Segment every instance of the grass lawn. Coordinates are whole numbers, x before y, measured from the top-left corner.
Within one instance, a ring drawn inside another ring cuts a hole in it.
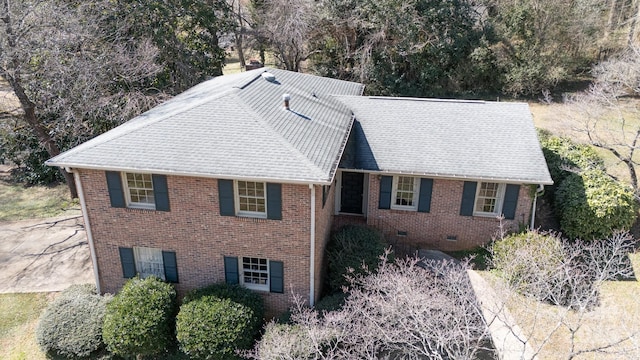
[[[640,359],[640,300],[640,282],[634,281],[614,281],[606,282],[601,289],[600,303],[594,310],[581,314],[558,307],[542,303],[517,295],[509,294],[507,306],[535,350],[540,350],[539,359],[567,359],[572,345],[572,336],[567,326],[576,328],[573,344],[575,351],[585,350],[615,344],[604,353],[584,353],[574,358],[579,359]],[[640,279],[640,253],[630,254],[636,276]],[[482,272],[483,276],[493,283],[497,280],[493,274]]]
[[[26,187],[20,184],[15,184],[0,180],[0,221],[10,221],[35,218],[43,218],[56,216],[71,211],[75,211],[79,213],[79,204],[70,200],[69,192],[67,186],[63,184],[55,187],[34,186]]]
[[[45,355],[40,351],[35,339],[35,330],[40,314],[54,295],[45,293],[28,293],[24,294],[0,294],[0,359],[14,360],[21,359],[33,359],[37,360],[42,359],[46,359]]]

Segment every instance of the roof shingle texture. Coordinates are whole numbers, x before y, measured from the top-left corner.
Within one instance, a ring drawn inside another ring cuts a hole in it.
[[[504,181],[551,185],[552,181],[537,136],[528,104],[519,103],[403,98],[348,96],[337,96],[339,100],[352,110],[357,120],[353,131],[356,142],[348,148],[356,153],[345,156],[351,162],[342,166],[393,173],[407,173],[438,177]]]
[[[259,69],[234,75],[222,76],[200,84],[118,127],[48,161],[50,165],[85,168],[124,170],[212,177],[270,179],[301,182],[326,182],[332,179],[352,122],[352,113],[331,95],[360,95],[363,88],[361,84],[272,69]],[[282,94],[290,94],[290,110],[284,110]],[[275,81],[269,81],[260,75],[267,70],[275,76]]]

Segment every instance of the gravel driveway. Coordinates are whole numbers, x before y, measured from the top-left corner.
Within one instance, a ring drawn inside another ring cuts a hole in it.
[[[61,291],[73,284],[90,283],[95,284],[89,250],[81,215],[74,214],[52,218],[6,222],[0,222],[0,293],[37,292],[44,292]]]

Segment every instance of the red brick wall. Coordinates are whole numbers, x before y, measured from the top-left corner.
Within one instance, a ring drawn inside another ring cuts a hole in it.
[[[475,216],[469,217],[459,215],[464,181],[434,179],[433,186],[430,213],[420,213],[415,211],[391,210],[378,209],[379,189],[379,181],[378,176],[372,175],[369,181],[368,223],[372,225],[382,225],[400,231],[407,231],[407,236],[401,239],[412,245],[425,248],[436,248],[442,250],[455,250],[470,249],[488,242],[499,231],[499,222],[496,218]],[[503,220],[508,229],[517,229],[519,224],[529,224],[531,204],[530,187],[526,185],[521,185],[514,220]],[[456,240],[448,240],[447,237],[456,237]]]
[[[144,246],[176,252],[177,263],[180,283],[175,284],[179,294],[183,295],[189,290],[224,281],[224,265],[223,256],[248,256],[284,261],[285,294],[261,293],[264,297],[270,315],[276,315],[289,307],[292,290],[308,299],[309,283],[310,191],[308,185],[282,184],[282,220],[255,219],[235,217],[224,217],[219,215],[217,179],[171,176],[167,177],[171,211],[167,212],[116,208],[111,208],[104,171],[81,170],[80,174],[86,200],[99,267],[99,277],[103,292],[116,293],[126,281],[123,277],[118,247]],[[321,191],[319,197],[319,206],[323,205]],[[319,228],[324,229],[325,225],[322,221]]]

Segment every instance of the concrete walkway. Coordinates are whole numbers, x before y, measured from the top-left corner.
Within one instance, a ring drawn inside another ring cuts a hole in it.
[[[470,282],[472,286],[477,299],[480,304],[485,321],[488,325],[490,334],[499,359],[504,360],[527,360],[536,358],[533,350],[529,344],[526,337],[509,312],[504,302],[500,298],[493,288],[475,271],[471,270],[467,270]],[[440,261],[444,260],[451,261],[456,261],[453,257],[436,250],[418,250],[418,256],[423,259]]]
[[[86,236],[81,215],[74,214],[53,218],[29,220],[10,222],[0,222],[0,293],[37,292],[43,292],[62,291],[72,284],[95,283]]]

